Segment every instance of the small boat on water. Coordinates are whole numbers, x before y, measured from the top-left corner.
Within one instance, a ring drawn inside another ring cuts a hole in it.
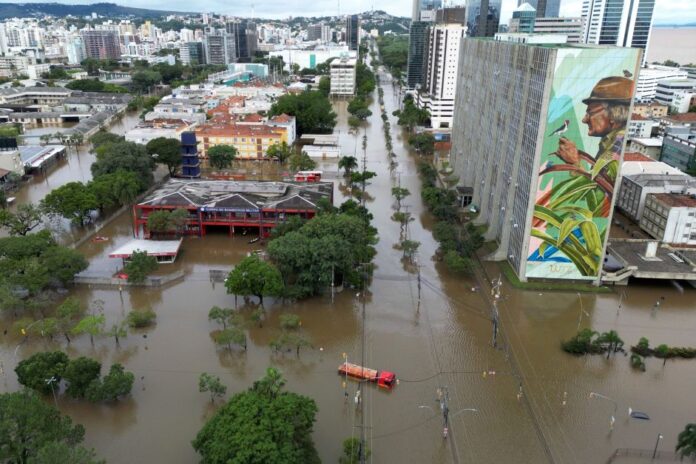
[[[368,368],[352,363],[345,362],[338,366],[338,370],[339,374],[348,376],[362,380],[376,382],[379,387],[390,389],[393,387],[396,382],[396,376],[393,372],[385,371],[379,371],[374,369]]]
[[[101,236],[96,236],[92,238],[91,241],[96,243],[97,242],[104,242],[109,241],[109,237]]]
[[[248,240],[248,244],[252,244],[258,242],[260,238],[261,237],[257,237],[253,239],[249,241]]]

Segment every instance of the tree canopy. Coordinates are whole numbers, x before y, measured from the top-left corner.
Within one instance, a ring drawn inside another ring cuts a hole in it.
[[[81,79],[79,80],[73,80],[66,85],[66,88],[73,90],[78,90],[86,92],[95,92],[118,93],[127,93],[128,91],[126,88],[118,85],[105,83],[95,79]]]
[[[263,296],[281,296],[283,289],[283,281],[280,273],[276,267],[269,263],[260,259],[257,255],[252,255],[243,259],[230,273],[225,284],[229,293],[240,295],[250,295],[257,296],[263,305]]]
[[[77,224],[81,225],[90,220],[90,212],[98,208],[99,204],[95,195],[86,185],[79,182],[70,182],[53,190],[43,199],[41,204],[43,209],[49,213],[59,215],[68,219]]]
[[[331,133],[336,124],[336,114],[333,110],[330,102],[324,94],[318,91],[308,91],[298,94],[287,94],[280,97],[273,105],[270,111],[270,116],[276,116],[284,113],[290,115],[295,116],[297,121],[297,135],[305,133],[311,133],[322,134]]]
[[[146,145],[147,153],[154,158],[155,162],[167,166],[170,175],[175,174],[177,167],[182,164],[181,145],[180,141],[173,138],[159,137],[149,141]]]
[[[132,254],[130,259],[124,267],[124,271],[128,276],[128,283],[139,284],[144,283],[148,275],[156,269],[158,265],[155,257],[149,256],[146,251],[134,251]]]
[[[270,158],[277,159],[282,165],[293,155],[293,151],[291,147],[284,141],[280,143],[276,143],[272,145],[268,148],[266,154]]]
[[[0,227],[5,228],[10,235],[25,235],[39,225],[43,219],[41,208],[31,203],[24,203],[17,206],[14,212],[4,209],[0,211]]]
[[[210,147],[207,151],[207,155],[211,166],[216,169],[225,169],[230,167],[237,156],[238,152],[235,146],[222,144]]]
[[[208,464],[232,464],[255,463],[278,464],[314,464],[320,462],[311,436],[317,410],[316,403],[310,398],[283,390],[284,381],[277,369],[269,368],[265,377],[258,381],[248,390],[234,395],[200,430],[192,444],[194,448],[202,457],[202,461]]]
[[[99,144],[95,149],[97,154],[96,161],[92,164],[91,169],[93,176],[95,180],[104,175],[124,171],[134,173],[137,177],[140,191],[144,191],[152,185],[154,181],[154,177],[152,172],[155,166],[154,160],[147,152],[145,146],[131,142],[127,142],[122,139],[115,139],[108,137],[104,137],[97,140]],[[94,137],[90,140],[95,144]]]

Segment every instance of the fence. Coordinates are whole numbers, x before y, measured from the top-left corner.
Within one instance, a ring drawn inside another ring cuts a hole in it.
[[[675,463],[683,461],[678,454],[670,451],[656,451],[654,459],[653,456],[654,450],[650,449],[622,448],[617,448],[607,462],[607,464],[611,464],[621,457],[626,457],[645,458],[644,462],[668,462]],[[692,459],[690,462],[694,462]]]
[[[135,286],[158,287],[177,281],[183,280],[185,274],[181,269],[170,274],[163,276],[148,276],[143,284],[130,284],[125,280],[114,277],[112,275],[103,273],[81,273],[75,276],[74,281],[75,285],[96,285],[116,287],[127,286]]]

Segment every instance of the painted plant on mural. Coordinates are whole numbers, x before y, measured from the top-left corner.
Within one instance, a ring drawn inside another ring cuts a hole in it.
[[[530,245],[526,273],[527,278],[592,279],[597,277],[601,268],[603,247],[608,228],[613,195],[625,143],[624,139],[634,91],[634,75],[638,69],[640,50],[621,48],[604,49],[598,48],[579,49],[574,48],[558,50],[546,122],[546,130],[540,158],[537,193],[532,222]]]

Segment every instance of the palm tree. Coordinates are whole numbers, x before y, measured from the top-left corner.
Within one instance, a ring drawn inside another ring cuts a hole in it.
[[[358,162],[356,157],[352,156],[345,156],[340,159],[338,165],[339,169],[343,168],[345,172],[344,175],[346,177],[350,177],[351,171],[358,167]]]
[[[623,340],[619,337],[617,331],[611,330],[608,332],[602,333],[597,340],[598,343],[604,344],[607,348],[607,359],[609,359],[611,353],[619,350],[624,344]]]
[[[679,453],[681,457],[691,457],[692,459],[696,458],[696,423],[691,423],[686,425],[684,430],[678,435],[678,442],[676,446],[675,451]]]

